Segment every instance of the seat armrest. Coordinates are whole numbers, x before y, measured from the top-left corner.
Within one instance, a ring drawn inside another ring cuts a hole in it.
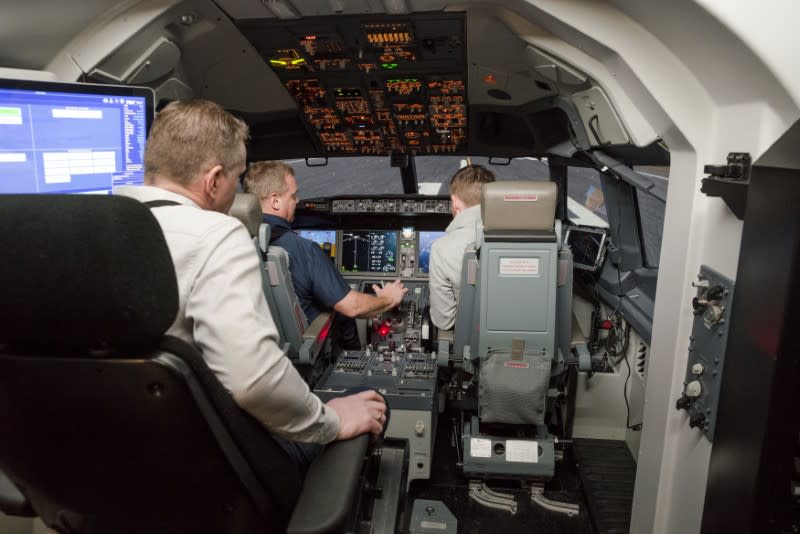
[[[32,509],[30,503],[27,499],[19,490],[10,479],[9,479],[0,471],[0,511],[11,516],[16,516],[33,517],[36,515]]]
[[[438,332],[438,340],[442,340],[447,341],[452,345],[454,340],[454,329],[446,330],[441,330],[441,328]]]
[[[316,340],[325,329],[327,325],[328,331],[336,313],[328,312],[321,312],[309,325],[303,334],[303,340]]]
[[[579,371],[587,372],[591,372],[591,355],[587,346],[587,339],[576,317],[573,312],[572,319],[571,348],[576,357]],[[574,364],[574,361],[568,361],[569,364]]]
[[[303,341],[299,353],[299,363],[306,365],[314,365],[324,345],[331,328],[335,313],[327,312],[321,312],[312,322],[304,332],[302,336]]]
[[[321,534],[335,532],[342,527],[355,503],[369,439],[367,434],[350,440],[331,443],[311,465],[305,479],[304,486],[287,528],[287,534]]]

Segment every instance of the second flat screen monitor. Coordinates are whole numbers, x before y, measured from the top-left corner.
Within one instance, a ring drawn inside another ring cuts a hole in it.
[[[431,248],[433,242],[447,233],[443,231],[419,231],[419,260],[418,264],[419,272],[425,274],[429,273],[429,264]]]
[[[397,258],[398,240],[396,231],[370,231],[343,231],[341,243],[341,271],[347,273],[369,272],[374,273],[395,273],[397,269]]]
[[[318,244],[323,251],[334,260],[336,253],[336,230],[301,229],[296,231],[297,234],[306,239],[313,241]]]

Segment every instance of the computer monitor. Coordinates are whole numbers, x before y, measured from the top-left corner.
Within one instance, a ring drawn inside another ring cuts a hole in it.
[[[419,258],[418,265],[419,273],[425,274],[429,273],[429,265],[431,246],[434,241],[443,236],[447,232],[441,231],[419,231]]]
[[[331,258],[335,258],[336,252],[336,230],[303,229],[296,231],[298,235],[319,244],[321,249],[327,253]]]
[[[146,133],[154,114],[154,93],[150,88],[36,81],[0,80],[0,193],[89,193],[110,194],[117,185],[141,185],[144,175],[144,152]]]
[[[341,253],[341,271],[347,273],[359,273],[363,272],[376,273],[397,273],[398,237],[396,231],[385,231],[359,230],[357,231],[343,231],[340,243]]]
[[[605,254],[607,231],[600,228],[569,226],[565,236],[565,241],[570,247],[573,257],[573,263],[575,268],[595,272],[602,264]]]

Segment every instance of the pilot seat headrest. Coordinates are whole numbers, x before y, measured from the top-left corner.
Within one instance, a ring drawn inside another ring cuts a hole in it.
[[[157,344],[174,320],[178,309],[178,291],[173,263],[160,226],[148,208],[136,200],[118,196],[53,195],[0,195],[0,250],[4,251],[0,271],[0,345],[57,346],[92,348],[132,348]]]
[[[262,211],[258,199],[255,195],[248,193],[236,193],[234,201],[228,213],[231,216],[241,221],[244,225],[251,237],[255,237],[258,233],[262,220]]]
[[[498,181],[485,184],[482,189],[481,212],[485,234],[501,231],[552,231],[554,227],[555,213],[557,197],[557,186],[554,182],[544,181],[515,180],[511,181]]]

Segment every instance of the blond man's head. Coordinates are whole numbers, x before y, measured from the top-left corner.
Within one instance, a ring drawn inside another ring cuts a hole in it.
[[[246,192],[253,194],[261,200],[267,198],[273,194],[281,195],[287,190],[286,177],[288,175],[294,176],[294,171],[291,166],[281,161],[259,161],[251,164],[244,178],[243,185]]]
[[[243,185],[246,192],[253,194],[258,198],[263,212],[281,217],[291,222],[294,218],[297,201],[297,186],[294,171],[292,167],[280,161],[262,161],[251,164],[244,178]]]
[[[496,181],[493,173],[481,165],[469,165],[462,168],[454,174],[450,181],[449,191],[451,196],[452,212],[456,215],[465,209],[480,204],[483,184]]]

